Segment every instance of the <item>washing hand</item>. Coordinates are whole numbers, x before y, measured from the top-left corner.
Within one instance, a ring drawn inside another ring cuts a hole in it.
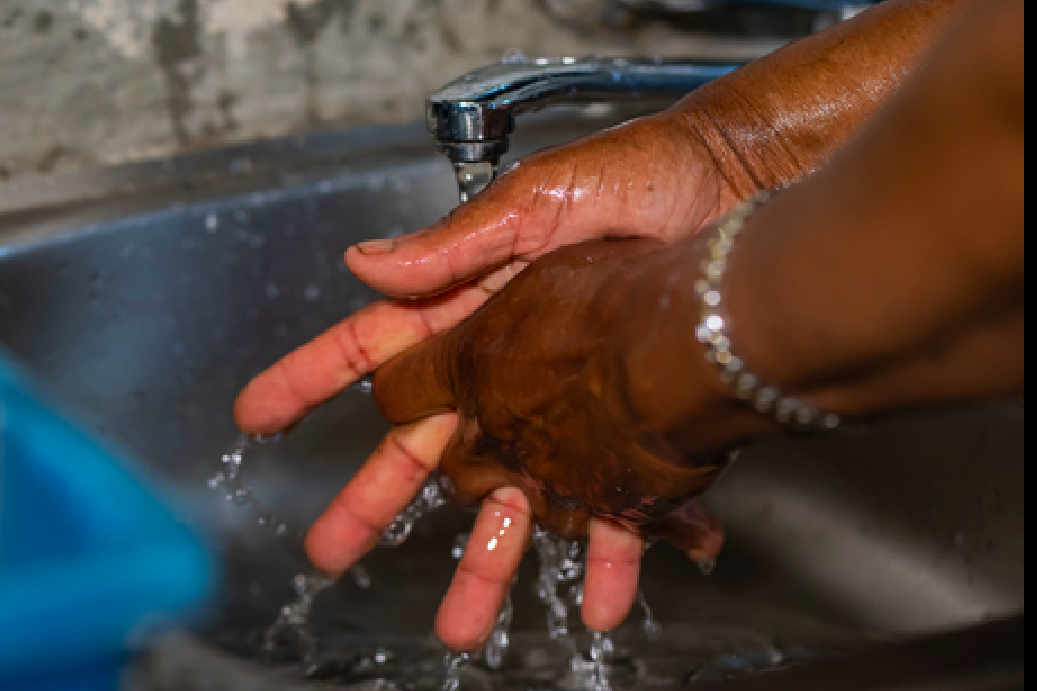
[[[528,158],[472,201],[432,227],[408,237],[363,244],[348,251],[345,259],[356,276],[394,297],[372,304],[291,354],[254,379],[240,396],[234,412],[239,425],[247,431],[270,432],[280,430],[397,354],[458,324],[537,258],[563,246],[602,236],[638,234],[670,240],[693,233],[736,200],[700,139],[672,118],[649,118]],[[443,405],[437,414],[418,419],[423,408],[406,415],[386,409],[396,426],[309,533],[306,547],[316,566],[333,573],[345,570],[376,544],[382,531],[404,507],[438,464],[457,426],[457,415]],[[443,467],[460,492],[458,498],[483,504],[469,544],[484,544],[496,537],[493,553],[468,551],[441,609],[436,628],[445,643],[459,649],[477,647],[489,634],[498,609],[529,540],[534,518],[560,530],[563,526],[539,499],[508,482],[494,483],[490,473],[461,472]],[[643,541],[638,532],[611,520],[588,520],[595,506],[574,512],[565,533],[591,535],[584,609],[585,623],[598,630],[610,630],[624,617],[633,601]],[[669,527],[687,526],[682,540],[692,558],[711,560],[723,540],[718,525],[702,510],[690,504],[672,515]],[[412,396],[415,401],[439,393],[416,383],[409,392],[384,397],[379,374],[379,395],[385,404]],[[676,498],[665,491],[644,495],[655,501]],[[703,485],[704,477],[684,487]],[[505,517],[510,525],[500,534]]]
[[[398,424],[310,531],[306,545],[315,565],[332,573],[345,570],[376,544],[382,531],[437,467],[453,482],[458,500],[483,503],[469,544],[495,548],[468,550],[438,616],[436,631],[451,648],[472,649],[484,642],[528,540],[534,519],[570,535],[589,532],[589,561],[583,611],[585,624],[600,631],[614,627],[628,611],[633,596],[645,530],[663,533],[696,558],[709,558],[720,545],[719,528],[684,499],[706,486],[722,463],[722,450],[740,437],[733,428],[690,444],[634,432],[663,408],[629,404],[595,383],[594,370],[615,386],[625,375],[609,370],[626,352],[620,343],[598,352],[572,334],[565,341],[565,320],[594,316],[603,332],[619,327],[615,299],[663,243],[682,242],[756,190],[795,179],[818,167],[894,92],[957,2],[891,0],[851,21],[793,45],[699,90],[667,111],[531,157],[439,223],[407,237],[363,243],[346,251],[348,268],[361,280],[391,296],[360,311],[258,375],[240,395],[234,413],[242,430],[276,432],[410,347],[427,341],[377,374],[377,395],[384,412]],[[527,270],[530,263],[557,249],[596,238],[631,236],[656,239],[599,244],[566,250]],[[601,419],[589,417],[557,396],[608,407]],[[523,278],[459,330],[449,332],[521,273]],[[505,306],[533,315],[523,323],[504,317]],[[613,492],[609,481],[624,466],[634,469]],[[565,293],[551,272],[576,281]],[[600,477],[582,473],[585,462],[602,471]],[[506,330],[509,341],[495,342],[496,326]],[[554,302],[534,288],[550,284]],[[547,456],[554,445],[571,456]],[[600,442],[583,436],[588,429],[603,437]]]

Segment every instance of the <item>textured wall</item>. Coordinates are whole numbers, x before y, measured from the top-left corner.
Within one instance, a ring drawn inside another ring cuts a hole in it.
[[[0,180],[22,174],[61,171],[324,127],[420,117],[424,94],[461,73],[518,48],[527,55],[602,54],[682,55],[708,50],[710,44],[659,22],[643,22],[633,28],[574,25],[546,8],[579,7],[576,0],[243,0],[0,0]]]

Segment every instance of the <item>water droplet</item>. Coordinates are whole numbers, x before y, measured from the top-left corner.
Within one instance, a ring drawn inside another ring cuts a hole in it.
[[[333,580],[321,574],[300,574],[293,577],[292,584],[297,596],[296,600],[282,607],[278,619],[268,628],[263,637],[263,649],[270,651],[277,649],[282,642],[288,641],[292,643],[300,654],[305,672],[315,670],[319,651],[318,642],[311,632],[309,625],[309,616],[317,596],[333,584]]]
[[[370,395],[373,389],[373,381],[369,376],[365,376],[353,383],[349,388],[352,390],[360,393]]]
[[[447,653],[444,659],[444,678],[442,684],[440,685],[441,691],[457,691],[461,683],[461,674],[467,669],[470,659],[469,653],[464,652],[462,653]]]
[[[321,288],[317,285],[312,283],[307,285],[304,291],[304,296],[307,302],[315,302],[321,297]]]
[[[455,536],[451,552],[452,557],[456,560],[460,559],[464,553],[469,536],[467,533],[460,533]]]
[[[208,233],[214,233],[218,227],[219,223],[218,217],[214,214],[208,214],[205,219],[205,226]]]
[[[353,566],[350,570],[350,573],[353,578],[356,585],[363,590],[370,589],[372,582],[371,577],[366,569],[363,565],[358,563]]]
[[[573,602],[575,587],[583,576],[585,561],[585,551],[582,542],[557,538],[537,527],[534,533],[534,543],[539,561],[539,574],[536,582],[537,596],[546,607],[548,633],[551,639],[569,641],[569,632],[568,625],[569,609]]]
[[[506,50],[501,59],[502,64],[523,64],[527,62],[527,59],[522,50],[516,47],[513,47]]]
[[[394,547],[403,543],[411,533],[415,521],[426,513],[439,507],[445,502],[438,483],[437,476],[433,474],[402,513],[398,515],[383,533],[380,544],[387,547]]]
[[[643,613],[642,630],[649,639],[653,640],[659,637],[661,633],[661,629],[654,617],[643,591],[638,588],[637,595],[637,599]]]
[[[250,489],[240,487],[235,489],[227,496],[233,503],[244,506],[251,503],[252,493]]]
[[[499,612],[494,627],[487,644],[483,651],[484,660],[490,669],[499,670],[503,663],[505,653],[510,644],[510,637],[509,633],[514,611],[511,595],[509,591]]]

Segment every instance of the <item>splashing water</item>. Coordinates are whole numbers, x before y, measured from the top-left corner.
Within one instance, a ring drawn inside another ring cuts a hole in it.
[[[612,687],[609,678],[608,662],[614,651],[614,646],[610,633],[593,632],[591,645],[587,658],[578,655],[573,657],[570,665],[573,673],[577,688],[599,691],[611,691]]]
[[[659,625],[659,623],[652,614],[652,608],[648,606],[648,600],[645,596],[644,591],[639,588],[637,590],[637,604],[641,605],[641,612],[645,615],[641,622],[641,629],[651,642],[655,640],[662,634],[662,629]]]
[[[407,507],[393,521],[385,530],[380,541],[380,545],[386,547],[396,547],[403,543],[410,534],[416,521],[425,514],[443,505],[447,500],[443,497],[437,475],[432,474]]]
[[[271,653],[287,642],[301,659],[303,673],[310,676],[317,668],[319,653],[319,644],[309,625],[309,619],[315,598],[334,583],[333,579],[318,573],[304,574],[300,573],[295,576],[292,583],[297,597],[295,601],[282,607],[278,618],[264,633],[262,647],[265,652]]]
[[[488,643],[483,651],[483,657],[488,667],[493,670],[499,670],[502,666],[507,648],[510,644],[510,638],[509,633],[514,611],[511,596],[509,592],[499,613]]]
[[[335,583],[335,579],[315,570],[309,573],[299,573],[293,577],[292,586],[296,594],[295,601],[282,606],[277,620],[264,632],[261,649],[268,654],[287,646],[301,660],[304,674],[312,674],[317,668],[319,644],[311,629],[309,620],[315,598]],[[227,500],[252,512],[258,525],[263,527],[275,538],[287,539],[296,547],[302,547],[305,532],[292,528],[271,509],[256,499],[252,488],[245,483],[242,470],[245,453],[256,444],[277,443],[283,435],[259,435],[241,434],[228,451],[220,457],[221,468],[208,482],[209,488],[222,490]],[[359,563],[350,568],[349,572],[358,588],[365,589],[371,587],[371,577],[364,566]]]
[[[256,443],[272,443],[278,441],[282,435],[267,436],[246,434],[243,433],[221,458],[221,469],[207,481],[210,488],[223,490],[226,499],[234,504],[251,510],[256,519],[256,523],[266,529],[276,538],[286,537],[298,544],[302,543],[303,535],[301,531],[292,531],[286,523],[278,515],[255,498],[253,491],[244,481],[242,473],[242,464],[245,453]]]
[[[560,647],[556,661],[556,688],[590,691],[608,691],[627,687],[630,660],[617,654],[611,634],[591,632],[589,650],[583,633],[576,636],[572,628],[572,608],[582,604],[586,557],[585,542],[561,539],[536,527],[533,542],[540,562],[534,592],[544,606],[548,637]],[[311,623],[315,600],[336,583],[333,578],[314,570],[295,574],[291,582],[295,597],[281,608],[278,617],[262,634],[260,650],[271,661],[288,657],[300,661],[302,675],[320,679],[348,668],[350,674],[378,675],[377,681],[396,688],[395,674],[385,663],[396,657],[395,651],[380,648],[374,654],[351,658],[342,650],[326,656]],[[252,512],[258,525],[280,542],[301,547],[304,532],[293,528],[255,496],[243,477],[243,463],[253,445],[277,442],[281,436],[241,435],[220,459],[219,469],[209,481],[210,488],[221,491],[228,501]],[[504,660],[512,643],[511,626],[515,612],[510,591],[505,599],[485,648],[478,653],[446,654],[439,666],[442,691],[496,686],[486,672],[504,673]],[[386,547],[399,546],[410,536],[417,520],[446,503],[440,479],[432,474],[413,499],[385,530],[379,543]],[[747,669],[767,669],[781,660],[770,654],[757,660],[736,654],[697,671],[695,678],[734,673]],[[637,591],[637,602],[643,614],[641,630],[649,641],[660,640],[660,627],[641,589]],[[371,577],[360,563],[349,572],[357,586],[364,589],[371,587]],[[455,538],[450,552],[455,559],[462,557],[469,535],[460,533]],[[349,388],[364,394],[370,393],[371,381],[366,377]],[[703,573],[710,573],[713,563],[698,564]]]
[[[444,674],[443,681],[441,685],[441,691],[456,691],[460,688],[462,679],[461,678],[464,671],[468,668],[471,658],[470,653],[446,653],[444,660]]]
[[[581,542],[558,538],[537,527],[534,534],[534,545],[538,555],[540,567],[536,585],[536,593],[538,598],[546,607],[548,633],[551,639],[571,643],[569,636],[569,607],[582,604],[582,580],[585,568],[585,549]]]
[[[295,546],[301,548],[305,535],[304,531],[292,528],[273,511],[257,499],[251,487],[246,484],[243,477],[243,460],[246,452],[256,444],[269,444],[278,442],[283,438],[282,434],[271,435],[249,434],[243,433],[221,458],[221,469],[207,481],[211,489],[222,489],[227,500],[245,509],[250,509],[256,519],[257,525],[265,528],[274,537],[287,539]],[[369,588],[372,580],[365,567],[356,563],[349,572],[357,586],[363,589]]]

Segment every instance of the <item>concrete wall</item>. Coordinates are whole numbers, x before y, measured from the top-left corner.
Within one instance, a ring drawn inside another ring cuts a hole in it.
[[[204,147],[320,128],[420,117],[423,95],[455,76],[517,49],[528,55],[684,55],[711,51],[711,43],[661,22],[641,22],[632,28],[622,16],[609,22],[567,21],[564,15],[599,18],[602,0],[0,0],[0,181],[25,174],[54,172],[169,154]],[[739,53],[736,45],[726,44],[728,52]]]

